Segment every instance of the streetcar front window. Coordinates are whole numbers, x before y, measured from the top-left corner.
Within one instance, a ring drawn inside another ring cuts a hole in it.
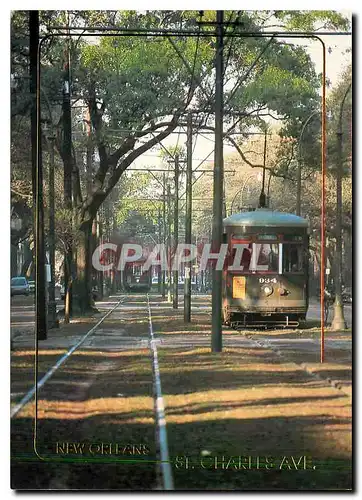
[[[242,274],[264,272],[275,273],[279,273],[279,267],[280,253],[279,255],[280,245],[277,243],[233,243],[229,260],[229,271],[240,271]]]
[[[301,244],[291,243],[285,243],[283,246],[283,272],[287,273],[302,272],[303,270],[303,247]]]
[[[279,254],[279,247],[277,243],[257,243],[254,245],[253,254],[254,258],[252,260],[251,270],[269,272],[278,272]]]

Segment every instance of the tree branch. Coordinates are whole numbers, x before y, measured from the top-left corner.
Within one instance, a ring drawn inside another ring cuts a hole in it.
[[[290,180],[295,181],[295,179],[287,175],[281,174],[276,173],[274,167],[269,167],[265,166],[265,168],[263,164],[254,164],[252,163],[248,160],[238,144],[237,143],[232,137],[229,136],[225,138],[230,142],[231,142],[238,152],[245,163],[249,165],[250,167],[255,168],[264,168],[270,172],[272,172],[273,177],[277,177]]]
[[[106,197],[111,190],[118,181],[121,175],[134,160],[142,154],[154,146],[165,138],[175,129],[177,125],[177,121],[178,117],[176,115],[171,121],[168,127],[163,131],[159,133],[159,134],[140,146],[129,154],[114,170],[111,177],[108,182],[108,185],[106,189]]]
[[[26,193],[21,193],[12,188],[11,187],[11,192],[12,192],[21,197],[22,198],[31,198],[32,200],[32,195],[24,194]]]

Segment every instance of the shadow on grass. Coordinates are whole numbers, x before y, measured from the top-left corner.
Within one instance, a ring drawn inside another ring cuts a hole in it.
[[[39,392],[38,405],[37,438],[37,449],[41,456],[56,459],[95,459],[99,462],[109,459],[138,460],[138,463],[118,463],[114,464],[90,463],[62,463],[43,462],[37,458],[33,450],[34,428],[34,407],[28,406],[11,421],[11,442],[12,456],[11,479],[12,489],[71,489],[152,490],[157,486],[155,461],[156,457],[155,434],[153,411],[151,360],[146,354],[128,355],[110,358],[105,354],[101,357],[83,356],[78,353],[56,373]],[[69,454],[57,453],[57,443],[85,443],[84,454],[75,453],[73,448]],[[105,449],[98,450],[93,446],[94,455],[88,447],[93,443],[100,445],[104,443]],[[110,443],[119,445],[118,451],[108,454]],[[141,454],[131,446],[146,447],[146,455]],[[124,414],[123,422],[116,418]]]
[[[316,470],[240,470],[220,468],[208,470],[196,466],[191,470],[173,468],[176,488],[183,490],[261,490],[272,489],[314,490],[351,489],[351,474],[350,470],[348,400],[336,392],[324,392],[329,390],[295,367],[284,365],[277,359],[271,360],[270,354],[256,349],[229,349],[217,355],[197,350],[164,349],[159,352],[162,388],[166,403],[166,417],[171,460],[180,455],[199,458],[202,450],[208,450],[222,460],[221,456],[273,456],[277,465],[283,456],[312,456],[313,460],[325,460]],[[149,457],[154,460],[156,450],[153,417],[151,357],[143,353],[119,353],[112,357],[103,353],[77,353],[49,382],[39,394],[40,406],[49,403],[53,418],[47,418],[46,411],[38,426],[39,449],[54,454],[57,441],[118,443],[135,445],[146,444],[150,449]],[[56,464],[21,461],[21,457],[32,452],[33,420],[30,415],[12,420],[12,453],[17,457],[12,466],[12,486],[19,489],[71,488],[76,489],[149,490],[156,487],[156,469],[154,463],[124,464]],[[330,370],[336,378],[341,370]]]

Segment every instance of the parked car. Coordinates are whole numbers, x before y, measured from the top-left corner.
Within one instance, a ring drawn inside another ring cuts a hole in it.
[[[24,277],[15,277],[11,279],[11,296],[16,295],[24,295],[28,296],[30,292],[29,284],[26,278]]]
[[[30,293],[35,293],[35,281],[28,281],[29,285],[29,289]]]

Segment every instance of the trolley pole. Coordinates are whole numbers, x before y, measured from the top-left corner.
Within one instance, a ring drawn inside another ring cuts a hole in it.
[[[40,85],[38,67],[39,62],[38,57],[39,29],[39,10],[31,10],[29,14],[30,48],[30,91],[32,98],[31,125],[32,153],[32,170],[33,196],[35,212],[35,261],[36,283],[36,334],[37,340],[45,340],[47,337],[47,322],[45,284],[45,255],[44,232],[43,191],[43,171],[41,145],[40,100]]]
[[[175,156],[175,189],[174,212],[174,259],[177,251],[178,241],[178,215],[179,181],[179,157],[177,153]],[[174,284],[173,305],[173,309],[178,309],[178,270],[173,271]]]
[[[192,117],[191,113],[188,113],[187,118],[187,159],[186,182],[186,204],[185,227],[185,245],[191,245],[192,221]],[[184,294],[184,322],[188,323],[191,322],[191,262],[186,262],[185,267]]]
[[[262,188],[259,199],[259,208],[265,208],[266,206],[265,184],[265,179],[266,169],[265,171],[266,163],[267,143],[267,130],[265,130],[264,137],[264,142],[263,163],[263,169],[262,184]]]
[[[222,222],[223,200],[223,11],[217,11],[216,18],[217,22],[216,33],[216,56],[215,61],[216,77],[215,100],[215,143],[214,166],[213,201],[213,217],[212,240],[212,248],[214,252],[219,251],[222,241]],[[222,288],[222,271],[213,269],[212,304],[212,352],[222,352],[222,322],[221,318]]]

